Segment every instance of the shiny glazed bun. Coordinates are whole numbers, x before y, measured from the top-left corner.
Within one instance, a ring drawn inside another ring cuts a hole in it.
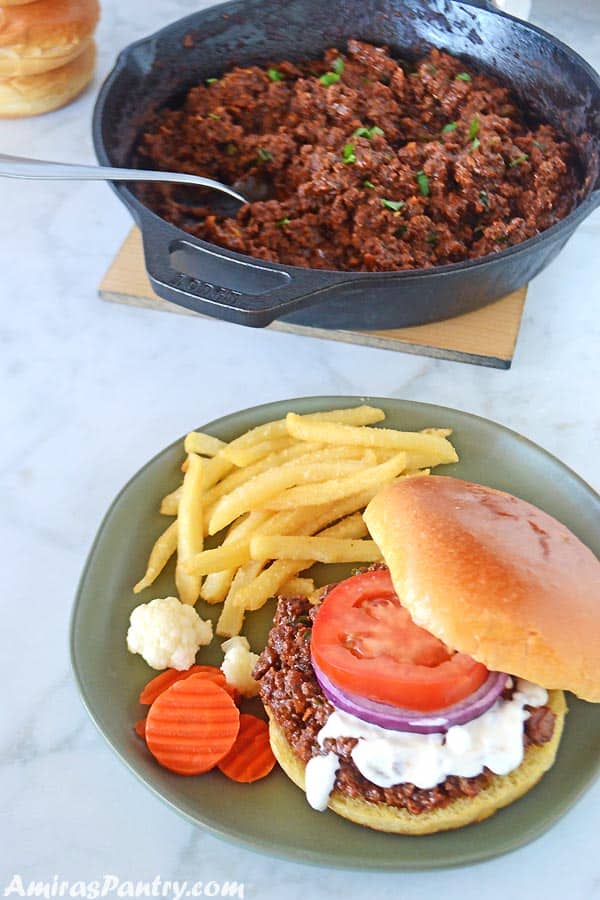
[[[68,103],[84,90],[93,77],[96,50],[93,40],[78,57],[66,65],[41,74],[15,77],[0,81],[0,118],[9,118],[36,115],[56,109]]]
[[[78,56],[90,44],[99,15],[99,0],[36,0],[36,2],[0,8],[0,79],[40,74],[65,65]]]
[[[423,811],[417,815],[403,809],[379,802],[372,802],[362,798],[349,797],[337,789],[330,795],[328,807],[337,814],[358,824],[389,833],[420,835],[458,828],[487,818],[501,808],[510,804],[529,791],[553,765],[562,733],[566,709],[564,694],[560,690],[549,693],[548,705],[556,716],[554,730],[551,740],[539,746],[532,745],[527,748],[521,766],[506,775],[492,775],[488,784],[482,791],[474,796],[455,799],[443,807]],[[300,788],[305,789],[305,765],[294,752],[271,712],[267,706],[269,718],[269,736],[273,752],[286,775]]]
[[[531,504],[506,493],[448,476],[412,477],[384,488],[371,502],[363,515],[370,532],[382,551],[398,595],[415,621],[453,649],[472,656],[488,668],[519,676],[547,688],[569,690],[587,701],[600,702],[600,563],[591,551],[561,523]]]

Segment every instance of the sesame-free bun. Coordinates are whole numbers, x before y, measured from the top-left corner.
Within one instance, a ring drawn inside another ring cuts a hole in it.
[[[77,57],[90,44],[99,15],[99,0],[35,0],[35,2],[0,8],[0,78],[40,74],[65,65]]]
[[[512,803],[532,788],[553,764],[562,733],[565,715],[567,710],[564,695],[561,691],[551,691],[548,704],[556,716],[553,735],[549,742],[541,745],[531,745],[526,749],[523,761],[519,767],[505,776],[493,775],[485,788],[474,797],[463,797],[454,800],[444,807],[424,811],[417,815],[400,808],[356,798],[350,798],[337,789],[331,793],[328,807],[341,816],[359,824],[384,832],[416,835],[420,835],[458,828],[487,818],[499,809]],[[276,721],[271,710],[267,707],[270,741],[273,752],[286,775],[300,788],[305,789],[305,765],[296,755]]]
[[[600,561],[563,524],[531,504],[506,493],[450,477],[434,476],[405,479],[383,489],[370,503],[363,515],[372,537],[376,541],[388,565],[396,592],[416,623],[456,650],[471,656],[491,669],[510,673],[546,687],[572,691],[582,699],[600,703]]]
[[[0,81],[0,118],[9,118],[31,116],[54,110],[67,104],[83,91],[93,77],[96,49],[92,41],[78,57],[66,65],[41,74],[16,77]]]

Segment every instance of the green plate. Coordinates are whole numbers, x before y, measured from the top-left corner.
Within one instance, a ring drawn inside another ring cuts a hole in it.
[[[279,770],[255,785],[236,785],[217,772],[193,778],[174,775],[157,765],[131,727],[144,712],[137,702],[138,692],[152,674],[142,659],[127,652],[125,639],[130,611],[140,602],[174,593],[173,570],[169,566],[154,586],[136,597],[130,587],[143,573],[149,549],[168,521],[157,513],[160,498],[179,484],[182,443],[180,438],[141,469],[118,495],[102,523],[83,572],[72,617],[72,661],[81,694],[90,715],[118,756],[153,792],[189,820],[245,847],[301,862],[347,868],[395,871],[434,868],[471,863],[511,851],[543,833],[573,804],[597,774],[600,764],[600,707],[569,698],[570,710],[556,763],[537,788],[485,822],[455,831],[424,837],[395,836],[378,833],[346,821],[331,812],[313,812],[301,792]],[[386,426],[417,430],[427,426],[450,426],[461,462],[435,470],[503,489],[529,500],[564,522],[600,556],[600,500],[593,490],[556,459],[526,439],[501,426],[463,412],[425,404],[381,398],[315,397],[272,403],[233,414],[201,427],[223,440],[231,440],[241,432],[293,410],[302,413],[366,402],[383,407],[387,414]],[[273,607],[248,615],[246,631],[254,649],[264,646]],[[221,657],[218,642],[201,654],[201,661],[219,664]],[[199,604],[199,614],[217,619],[218,609]]]

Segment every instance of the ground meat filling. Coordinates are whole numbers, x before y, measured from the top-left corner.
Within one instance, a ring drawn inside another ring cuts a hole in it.
[[[254,677],[260,681],[260,698],[270,709],[297,756],[305,763],[320,752],[316,737],[334,709],[323,693],[315,677],[310,660],[310,638],[312,621],[318,609],[304,598],[280,599],[267,645],[261,654],[254,670]],[[350,755],[357,739],[344,738],[325,742],[326,749],[333,750],[341,757],[335,787],[350,797],[364,799],[406,809],[413,814],[442,807],[457,798],[474,796],[487,786],[492,774],[489,770],[470,778],[451,776],[433,789],[425,790],[408,783],[382,788],[369,781],[359,772]],[[524,726],[524,743],[526,747],[533,744],[540,745],[549,741],[553,734],[555,717],[548,706],[534,708]],[[509,689],[503,696],[510,697],[513,691]]]
[[[394,60],[386,49],[350,39],[345,53],[330,48],[320,60],[299,64],[283,61],[268,67],[237,68],[191,89],[178,109],[162,109],[147,126],[138,143],[134,161],[142,167],[202,174],[232,184],[239,180],[260,185],[264,194],[227,219],[206,205],[209,194],[198,189],[164,184],[139,186],[141,198],[167,220],[201,238],[258,258],[312,268],[372,271],[424,268],[484,256],[538,234],[566,216],[574,206],[581,186],[575,150],[552,126],[533,121],[519,105],[513,93],[492,77],[479,73],[458,59],[435,49],[415,64]]]

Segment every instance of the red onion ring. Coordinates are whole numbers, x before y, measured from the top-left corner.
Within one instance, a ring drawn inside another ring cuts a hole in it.
[[[485,682],[474,692],[454,705],[434,712],[421,713],[372,700],[356,694],[344,691],[335,685],[319,668],[311,658],[316,678],[325,695],[335,707],[351,714],[362,720],[389,730],[402,731],[424,734],[445,732],[454,725],[462,725],[480,716],[492,706],[505,688],[508,674],[500,672],[490,672]]]

